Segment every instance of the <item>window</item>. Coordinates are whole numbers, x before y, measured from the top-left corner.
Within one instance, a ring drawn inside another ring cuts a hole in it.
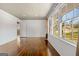
[[[59,10],[54,16],[53,19],[53,33],[54,37],[58,38],[58,37],[62,38],[61,37],[66,40],[73,43],[77,43],[77,41],[79,38],[79,8],[78,7],[76,8],[71,5],[73,4],[69,4],[69,5],[65,5],[67,6],[61,9],[62,11],[62,13],[57,13],[60,12]],[[68,6],[70,5],[70,7]],[[63,16],[62,17],[62,15],[63,15]]]
[[[74,32],[72,34],[74,35],[71,37],[73,37],[72,41],[73,39],[73,42],[77,42],[78,38],[79,26],[79,17],[78,17],[72,20],[74,21],[72,21],[73,29],[72,31]]]
[[[79,8],[75,8],[74,11],[74,17],[75,17],[79,16]]]
[[[49,33],[52,34],[52,20],[50,18],[49,23]]]
[[[67,19],[66,20],[73,18],[74,10],[71,11],[66,14]]]
[[[65,39],[71,39],[71,20],[68,20],[64,22],[63,31],[64,35],[63,35]]]
[[[65,14],[62,18],[62,37],[69,41],[74,42],[72,43],[77,43],[78,38],[79,26],[79,9],[76,8],[71,11]]]
[[[65,21],[66,20],[66,16],[65,14],[62,18],[62,21]]]
[[[56,17],[54,20],[53,32],[54,36],[57,37],[58,37],[58,19]]]

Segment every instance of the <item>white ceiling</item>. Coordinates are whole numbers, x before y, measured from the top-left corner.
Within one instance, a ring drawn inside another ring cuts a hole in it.
[[[53,5],[55,4],[47,3],[0,3],[0,9],[1,9],[19,18],[22,19],[34,18],[38,17],[36,18],[42,18],[46,17],[46,16],[51,8],[52,4]]]

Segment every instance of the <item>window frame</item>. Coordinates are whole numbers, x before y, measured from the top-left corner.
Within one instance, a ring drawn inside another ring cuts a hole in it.
[[[75,18],[79,17],[79,15],[78,16],[77,15],[76,16],[74,14],[75,11],[74,10],[78,8],[74,8],[73,10],[70,10],[73,11],[73,18],[65,20],[64,22],[69,20],[71,20],[71,30],[72,30],[71,32],[71,40],[73,40],[73,33],[75,33],[73,32],[73,24],[72,23],[74,21]],[[67,41],[72,43],[77,44],[77,42],[74,43],[73,41],[69,41],[65,37],[63,37],[63,33],[62,34],[62,38],[65,39]],[[78,41],[79,38],[79,34],[78,34],[78,38],[77,41]],[[62,16],[62,19],[65,14]],[[62,31],[63,31],[63,27],[62,27]],[[66,14],[69,13],[70,11],[68,12]],[[63,23],[63,20],[62,20],[62,23]],[[68,17],[66,16],[66,18]],[[64,25],[65,26],[65,25]],[[79,32],[78,32],[79,33]]]

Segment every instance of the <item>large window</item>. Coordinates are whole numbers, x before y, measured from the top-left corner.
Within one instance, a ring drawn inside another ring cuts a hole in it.
[[[73,4],[68,4],[66,6],[59,11],[55,13],[57,14],[53,15],[53,20],[52,18],[53,22],[53,33],[54,37],[59,38],[59,37],[64,39],[68,41],[73,43],[77,43],[77,41],[79,38],[79,10],[78,5],[75,5],[75,3],[73,7]],[[62,10],[62,11],[61,12],[61,10]],[[50,22],[51,22],[51,21],[50,20]]]
[[[69,12],[64,15],[63,14],[62,21],[62,37],[69,41],[74,42],[72,43],[77,43],[78,38],[79,26],[79,8],[77,8],[73,9],[73,10]]]

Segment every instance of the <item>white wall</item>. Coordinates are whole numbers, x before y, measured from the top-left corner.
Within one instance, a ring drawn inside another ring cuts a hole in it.
[[[54,37],[51,35],[49,35],[48,38],[48,40],[53,47],[54,47],[61,56],[75,56],[76,54],[76,45],[72,44],[68,42],[63,39],[58,38],[58,39]]]
[[[7,13],[0,9],[0,45],[6,44],[7,43],[16,39],[17,35],[17,20],[19,19]]]
[[[22,22],[21,20],[21,24],[20,27],[21,25],[20,36],[23,37],[45,37],[46,31],[46,27],[45,29],[46,25],[46,20],[23,20]]]

